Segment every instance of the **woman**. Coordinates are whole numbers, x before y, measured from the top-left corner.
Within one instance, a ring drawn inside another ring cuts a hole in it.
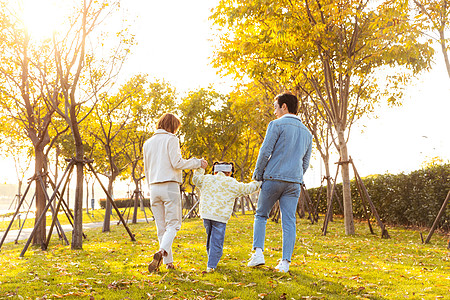
[[[182,169],[196,169],[201,167],[206,168],[207,162],[203,159],[192,158],[185,161],[182,157],[178,139],[175,134],[181,125],[180,120],[174,115],[170,113],[166,113],[157,121],[157,130],[152,137],[145,142],[143,147],[144,169],[150,193],[151,208],[155,219],[160,248],[153,256],[153,261],[148,265],[149,273],[157,270],[163,260],[168,269],[174,269],[172,251],[172,244],[177,232],[181,228],[182,213],[180,187],[179,186],[182,182]]]

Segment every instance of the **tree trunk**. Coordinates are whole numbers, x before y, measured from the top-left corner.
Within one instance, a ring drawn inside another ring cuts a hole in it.
[[[323,163],[324,163],[325,171],[326,175],[325,176],[326,180],[327,192],[327,208],[331,200],[331,188],[332,190],[331,178],[329,162],[329,156],[328,154],[326,155],[321,155]]]
[[[72,242],[71,249],[74,250],[78,249],[82,249],[83,236],[82,235],[82,214],[83,194],[84,172],[83,173],[84,166],[83,162],[84,156],[84,152],[83,145],[81,137],[78,126],[75,110],[75,106],[71,106],[71,120],[72,124],[71,128],[75,143],[76,153],[76,176],[76,184],[74,206],[74,226],[72,236]]]
[[[140,181],[134,180],[135,184],[134,199],[134,208],[132,222],[134,224],[138,223],[137,222],[137,217],[139,202],[139,182]]]
[[[341,172],[342,176],[343,184],[343,197],[344,217],[345,233],[348,235],[353,235],[355,232],[353,216],[350,182],[349,166],[348,159],[349,159],[348,154],[346,141],[344,135],[344,130],[341,128],[336,128],[338,136],[339,148],[340,156],[342,164]]]
[[[89,214],[89,182],[90,181],[86,180],[86,188],[87,186],[86,191],[86,214]]]
[[[66,202],[68,207],[70,207],[70,189],[71,173],[68,177],[69,184],[67,184],[66,193]]]
[[[326,176],[325,174],[326,181],[327,201],[327,207],[329,207],[331,199],[332,187],[331,176],[330,171],[329,158],[329,154],[328,154],[321,155],[324,164],[325,170]],[[331,222],[333,219],[333,214],[331,214],[330,219]],[[337,199],[334,200],[337,201]]]
[[[110,230],[110,218],[112,210],[112,205],[107,196],[106,199],[105,210],[105,214],[102,232],[109,232]],[[113,197],[113,185],[114,179],[112,175],[109,178],[107,191],[110,196]]]
[[[298,207],[299,211],[299,216],[300,218],[304,218],[306,214],[305,205],[304,197],[300,196],[299,199],[297,207]]]
[[[450,79],[450,64],[447,51],[447,47],[445,41],[445,37],[444,30],[439,30],[440,38],[441,49],[443,54],[446,67],[446,68]]]
[[[22,187],[23,181],[19,179],[18,182],[18,193],[16,199],[16,203],[14,205],[14,209],[18,209],[17,208],[19,205],[20,201],[22,197],[21,191]]]
[[[57,184],[58,182],[58,172],[59,158],[61,151],[59,144],[56,144],[55,149],[55,176],[54,183]]]
[[[332,190],[332,184],[333,186],[329,172],[329,170],[327,170],[327,180],[326,184],[327,188],[327,206],[331,200],[332,194],[331,196]],[[338,201],[338,199],[335,200]],[[328,167],[329,169],[329,166]]]
[[[36,178],[35,183],[36,212],[35,219],[35,226],[36,222],[45,209],[46,204],[46,200],[44,192],[41,186],[40,179]],[[33,241],[33,245],[43,245],[46,240],[46,220],[44,217],[40,225],[36,230]],[[35,174],[43,175],[44,169],[45,160],[45,156],[43,150],[38,147],[35,150]],[[44,178],[41,179],[44,180]]]
[[[141,211],[144,211],[145,209],[145,205],[144,200],[145,202],[145,197],[142,190],[141,184],[139,181],[138,185],[139,184],[138,188],[140,192],[140,207]]]
[[[71,249],[73,250],[82,249],[82,218],[83,210],[82,212],[83,196],[83,181],[84,171],[83,173],[84,166],[82,162],[76,164],[76,171],[77,176],[75,193],[74,210],[74,228],[72,238],[72,244]]]
[[[95,177],[91,186],[92,201],[93,200],[91,203],[92,209],[93,211],[95,208],[95,196],[94,191]]]

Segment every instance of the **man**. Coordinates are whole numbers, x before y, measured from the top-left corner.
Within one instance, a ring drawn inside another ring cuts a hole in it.
[[[297,116],[298,100],[293,94],[285,93],[275,96],[274,111],[277,119],[269,123],[264,141],[260,149],[252,180],[263,181],[258,200],[254,224],[253,247],[254,252],[247,265],[252,267],[265,264],[263,252],[264,246],[266,223],[270,212],[275,203],[279,200],[282,221],[283,253],[282,258],[276,268],[281,272],[288,272],[296,237],[296,210],[304,172],[308,169],[312,148],[312,135]]]

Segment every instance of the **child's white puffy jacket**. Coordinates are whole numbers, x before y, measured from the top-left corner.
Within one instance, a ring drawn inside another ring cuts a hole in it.
[[[215,175],[210,174],[204,175],[205,170],[201,168],[194,171],[193,182],[201,191],[200,198],[200,215],[202,219],[208,219],[224,223],[227,223],[232,213],[235,198],[247,195],[257,191],[262,183],[254,181],[249,183],[242,183],[231,177],[225,175],[224,173],[220,172]]]

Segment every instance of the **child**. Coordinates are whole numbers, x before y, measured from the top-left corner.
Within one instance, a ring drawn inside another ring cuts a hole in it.
[[[205,170],[202,168],[195,170],[193,178],[193,183],[201,190],[199,211],[205,227],[207,235],[207,239],[206,246],[208,255],[207,272],[214,271],[222,255],[225,235],[226,225],[233,211],[234,203],[236,197],[248,195],[258,190],[262,182],[254,181],[246,184],[242,183],[231,177],[234,171],[234,167],[233,163],[220,163],[216,162],[213,166],[213,175],[204,175]]]

